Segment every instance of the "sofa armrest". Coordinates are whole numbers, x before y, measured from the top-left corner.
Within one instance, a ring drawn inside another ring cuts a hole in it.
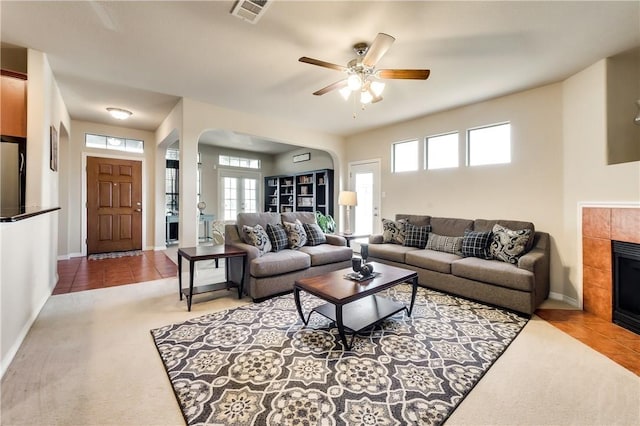
[[[341,236],[333,234],[325,234],[326,240],[327,243],[331,245],[340,246],[346,246],[347,242],[345,238]]]
[[[382,244],[383,242],[383,234],[373,234],[369,236],[369,243],[372,244]]]
[[[531,272],[535,273],[535,267],[538,262],[544,261],[545,254],[544,249],[534,248],[519,258],[517,264],[518,268],[524,269]]]
[[[534,274],[534,289],[536,301],[536,306],[549,296],[550,284],[550,237],[548,233],[540,232],[536,232],[535,238],[535,245],[531,250],[519,258],[517,266]]]

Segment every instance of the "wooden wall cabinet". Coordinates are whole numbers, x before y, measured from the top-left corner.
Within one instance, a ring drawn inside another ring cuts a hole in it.
[[[265,178],[265,212],[282,212],[305,211],[312,212],[319,211],[325,214],[333,215],[333,169],[324,169],[288,175],[269,176]]]
[[[26,138],[27,134],[27,83],[26,76],[19,73],[9,72],[3,70],[1,76],[0,99],[0,135],[20,137]]]

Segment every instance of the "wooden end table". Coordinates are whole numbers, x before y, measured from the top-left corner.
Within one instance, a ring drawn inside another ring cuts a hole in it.
[[[374,271],[381,274],[365,281],[358,282],[345,278],[346,274],[353,272],[351,268],[343,269],[314,277],[305,278],[295,281],[294,288],[294,298],[299,315],[306,326],[312,313],[316,312],[336,322],[338,331],[345,348],[349,351],[357,333],[403,310],[407,311],[408,316],[411,316],[417,291],[418,277],[416,272],[389,265],[373,262]],[[376,294],[383,290],[405,282],[411,282],[413,287],[410,307]],[[301,289],[328,302],[313,309],[305,319],[300,300],[300,293]],[[345,329],[350,329],[353,333],[350,345],[347,341]]]
[[[342,232],[337,232],[339,233],[334,234],[340,236],[346,239],[347,247],[350,247],[351,241],[357,239],[367,238],[371,235],[369,234],[357,234],[349,233],[351,234],[346,234]]]
[[[194,294],[200,294],[214,291],[222,289],[238,288],[238,299],[242,297],[245,269],[244,265],[247,254],[245,250],[229,245],[217,245],[213,246],[203,246],[180,248],[177,253],[178,259],[179,292],[180,300],[186,295],[187,301],[188,311],[191,311],[192,298]],[[193,283],[194,279],[194,266],[197,261],[208,260],[215,260],[217,265],[218,259],[225,259],[225,281],[216,283],[194,287]],[[240,256],[242,259],[242,270],[240,284],[229,280],[229,268],[230,264],[229,259]],[[182,257],[189,261],[189,269],[190,275],[188,288],[182,288]]]

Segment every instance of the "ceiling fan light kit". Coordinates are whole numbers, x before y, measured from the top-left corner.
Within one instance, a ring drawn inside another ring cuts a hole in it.
[[[357,57],[348,62],[347,67],[307,57],[301,57],[298,61],[344,72],[348,74],[346,78],[325,87],[312,94],[319,96],[337,89],[344,99],[348,100],[352,92],[360,92],[359,100],[363,109],[366,104],[380,102],[386,84],[378,79],[404,79],[425,80],[429,77],[430,69],[384,69],[376,71],[375,67],[378,62],[391,46],[396,38],[384,33],[379,33],[370,47],[367,43],[357,43],[353,47]]]

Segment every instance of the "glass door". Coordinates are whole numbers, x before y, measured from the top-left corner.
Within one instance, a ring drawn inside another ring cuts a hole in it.
[[[221,173],[221,186],[220,190],[222,211],[220,215],[224,220],[237,220],[237,214],[242,212],[253,213],[258,212],[257,208],[259,199],[259,188],[258,183],[261,178],[259,174],[249,173],[241,173],[225,171]]]
[[[350,163],[349,168],[350,172],[349,189],[357,193],[357,205],[355,208],[355,214],[351,216],[354,223],[350,224],[351,229],[353,229],[355,234],[360,235],[379,233],[381,228],[379,212],[380,200],[380,164],[379,159],[355,163]]]

